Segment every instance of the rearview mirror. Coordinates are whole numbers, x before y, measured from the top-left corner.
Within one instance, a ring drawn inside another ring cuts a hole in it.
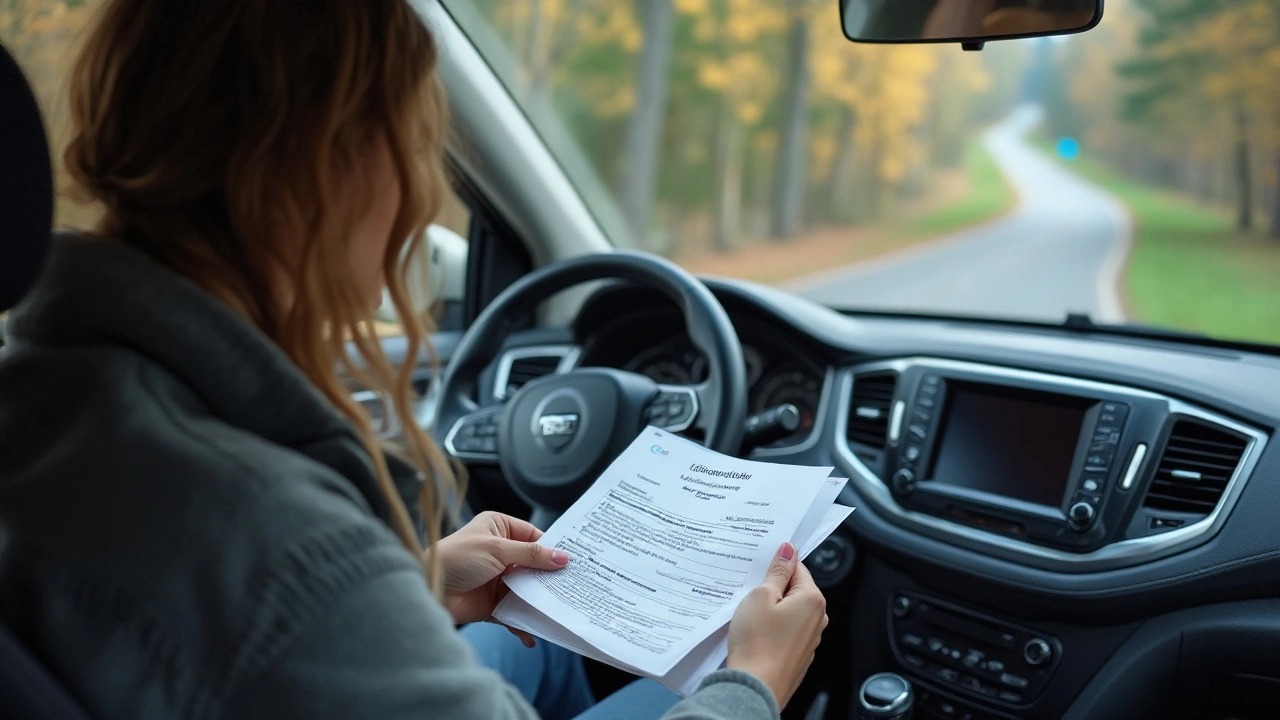
[[[1102,18],[1104,0],[841,0],[841,12],[844,34],[855,42],[900,43],[956,42],[980,44],[985,41],[1078,33],[1095,27]]]

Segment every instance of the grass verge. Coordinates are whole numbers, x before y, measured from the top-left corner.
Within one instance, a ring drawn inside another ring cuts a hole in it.
[[[1129,179],[1097,163],[1083,160],[1070,162],[1069,167],[1105,188],[1128,206],[1135,223],[1134,242],[1124,275],[1123,288],[1127,308],[1134,321],[1202,333],[1225,339],[1280,344],[1280,242],[1267,238],[1265,232],[1245,233],[1237,231],[1229,213],[1197,203],[1193,199]]]

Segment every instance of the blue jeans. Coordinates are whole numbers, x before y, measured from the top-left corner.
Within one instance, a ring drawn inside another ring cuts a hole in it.
[[[681,699],[674,693],[649,679],[637,680],[597,704],[590,688],[581,656],[544,640],[539,640],[535,648],[528,649],[502,626],[489,623],[475,623],[461,628],[462,636],[473,648],[482,664],[496,671],[519,690],[544,720],[656,720]]]

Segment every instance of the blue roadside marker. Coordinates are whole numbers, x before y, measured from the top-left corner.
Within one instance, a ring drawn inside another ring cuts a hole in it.
[[[1057,146],[1057,151],[1060,157],[1065,160],[1073,160],[1079,157],[1080,151],[1080,146],[1078,141],[1073,138],[1065,137],[1058,141]]]

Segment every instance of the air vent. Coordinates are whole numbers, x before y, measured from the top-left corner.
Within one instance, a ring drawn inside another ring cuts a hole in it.
[[[1247,446],[1247,440],[1219,429],[1201,423],[1183,420],[1175,423],[1144,503],[1145,507],[1160,510],[1204,514],[1212,512],[1221,498],[1229,480],[1235,472]]]
[[[369,390],[360,390],[352,393],[352,397],[366,412],[369,416],[374,434],[384,437],[395,433],[398,429],[394,414],[390,405],[383,396],[377,392]]]
[[[564,358],[564,354],[539,354],[535,355],[516,355],[509,364],[505,363],[500,367],[498,381],[495,394],[499,397],[508,397],[525,384],[535,379],[555,373]]]
[[[890,411],[897,380],[896,373],[855,375],[848,425],[847,436],[850,442],[879,450],[885,446],[890,416]]]

